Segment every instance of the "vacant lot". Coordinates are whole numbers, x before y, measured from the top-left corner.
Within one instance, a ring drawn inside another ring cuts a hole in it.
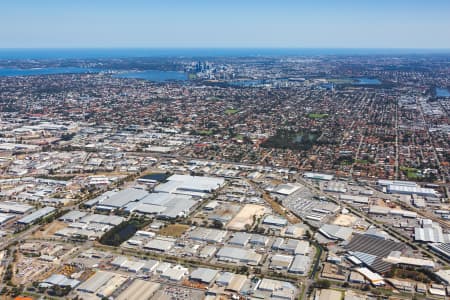
[[[180,237],[190,226],[182,224],[171,224],[161,229],[158,233],[161,235],[175,237]]]
[[[246,229],[246,225],[250,226],[253,224],[254,218],[258,218],[265,214],[266,210],[264,206],[252,204],[246,204],[235,217],[231,220],[227,226],[227,228],[234,230],[242,230]]]
[[[45,238],[52,237],[54,234],[56,232],[68,226],[67,225],[67,224],[63,222],[58,221],[54,221],[51,223],[46,225],[39,230],[34,233],[33,237],[36,238]]]

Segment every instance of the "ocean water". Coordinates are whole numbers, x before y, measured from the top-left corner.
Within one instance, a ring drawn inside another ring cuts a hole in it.
[[[448,89],[444,88],[436,88],[436,96],[441,97],[450,97],[450,91]]]
[[[380,85],[381,83],[381,81],[377,79],[373,78],[356,78],[356,85]]]
[[[97,73],[102,70],[88,68],[70,67],[53,67],[51,68],[34,68],[28,69],[6,68],[0,68],[0,76],[23,76],[44,75],[63,74],[86,73]]]

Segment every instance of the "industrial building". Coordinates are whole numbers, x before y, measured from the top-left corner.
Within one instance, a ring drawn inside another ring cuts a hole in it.
[[[284,218],[272,215],[269,215],[265,217],[263,221],[263,224],[275,226],[282,227],[287,226],[288,224],[287,220]]]
[[[155,192],[159,192],[168,193],[188,195],[196,197],[204,197],[211,193],[217,189],[223,186],[225,182],[224,178],[214,177],[195,176],[185,175],[180,175],[176,174],[167,178],[167,182],[159,185],[155,187]]]
[[[369,199],[367,196],[351,195],[345,194],[341,194],[340,196],[339,194],[339,199],[343,201],[346,201],[358,204],[367,204],[369,203]]]
[[[429,245],[432,250],[444,256],[448,259],[450,258],[450,243],[431,243]]]
[[[336,240],[345,241],[349,240],[353,233],[353,229],[349,227],[347,227],[331,224],[324,224],[320,229],[319,227],[319,232],[329,239]]]
[[[355,234],[351,240],[345,247],[349,253],[359,261],[358,265],[363,264],[375,271],[379,273],[384,273],[390,270],[392,266],[392,264],[383,260],[385,258],[393,251],[401,251],[405,249],[405,245],[401,243],[376,237],[371,235],[359,234]]]
[[[377,287],[380,286],[384,286],[385,284],[383,277],[378,274],[373,272],[367,268],[356,268],[355,270],[365,277],[372,285]]]
[[[168,251],[174,247],[176,240],[176,239],[158,237],[154,239],[149,241],[148,243],[144,245],[144,249],[153,251],[164,252]]]
[[[294,285],[288,282],[276,280],[265,278],[258,283],[256,291],[269,292],[269,293],[271,299],[285,299],[289,300],[295,298],[296,288]],[[264,297],[267,298],[269,297]]]
[[[215,243],[219,243],[223,242],[224,239],[227,234],[227,231],[223,230],[208,228],[206,228],[198,227],[188,233],[188,235],[192,240],[196,240],[206,242]]]
[[[294,257],[290,255],[274,254],[270,259],[270,268],[276,270],[288,270],[294,258]]]
[[[300,253],[305,254],[309,252],[309,242],[300,240],[285,238],[276,238],[273,244],[272,245],[272,250],[283,251],[291,254],[295,254]]]
[[[414,228],[414,240],[420,242],[441,243],[445,243],[450,242],[450,234],[444,234],[442,228],[439,224],[432,221],[428,219],[421,220],[422,227],[418,227]]]
[[[329,181],[333,179],[334,177],[335,176],[321,173],[305,172],[303,176],[308,179],[319,180]]]
[[[61,274],[53,274],[39,284],[40,287],[44,287],[46,288],[55,286],[75,288],[80,282],[80,281],[74,279],[70,279],[65,276]]]
[[[100,297],[108,297],[119,287],[125,282],[128,278],[124,276],[110,272],[102,271],[97,271],[94,275],[78,286],[76,290],[80,292],[96,295]]]
[[[10,201],[3,201],[1,202],[0,203],[0,212],[5,213],[24,214],[25,214],[33,210],[33,206]]]
[[[220,286],[224,286],[226,291],[235,292],[235,293],[239,293],[244,286],[246,281],[247,281],[247,277],[245,275],[241,275],[228,272],[221,272],[218,277],[216,281],[216,284]]]
[[[173,219],[179,217],[187,217],[197,203],[197,201],[193,200],[191,196],[185,195],[180,195],[164,193],[152,193],[138,201],[128,203],[124,208],[125,211],[132,213],[137,213],[147,215],[154,215],[163,219]]]
[[[310,257],[302,255],[296,255],[289,269],[290,274],[291,273],[298,274],[302,275],[307,273],[308,271],[308,267],[310,263]]]
[[[424,188],[420,187],[417,183],[413,182],[405,181],[378,180],[377,184],[385,188],[387,193],[398,194],[414,195],[434,197],[440,197],[436,190],[429,188]]]
[[[87,215],[87,212],[77,211],[78,210],[73,210],[60,217],[58,220],[65,222],[74,222],[79,221],[79,220]]]
[[[280,195],[287,196],[291,194],[300,189],[300,186],[296,184],[286,183],[285,184],[281,184],[272,189],[267,190],[271,192],[271,193],[275,193]]]
[[[127,188],[116,193],[107,198],[102,200],[97,203],[96,208],[106,210],[113,210],[125,207],[128,203],[140,200],[149,194],[147,191],[141,189],[131,188]]]
[[[155,293],[155,292],[159,290],[161,285],[158,283],[143,280],[139,279],[135,279],[124,291],[117,296],[116,300],[127,300],[131,299],[150,300]]]
[[[171,266],[164,271],[160,276],[161,278],[166,279],[172,281],[179,281],[189,274],[188,269],[179,265],[175,265],[177,266]]]
[[[421,268],[425,268],[433,270],[435,268],[435,264],[432,260],[426,259],[411,257],[402,256],[400,252],[398,251],[393,251],[383,260],[387,262],[395,265],[413,267]]]
[[[50,215],[54,213],[57,210],[53,207],[44,207],[18,220],[17,223],[21,225],[30,225],[41,219]]]
[[[198,268],[191,272],[190,277],[189,275],[190,280],[197,281],[208,285],[212,283],[218,274],[219,272],[218,270],[203,268]]]
[[[232,245],[241,246],[243,247],[247,245],[251,237],[251,234],[243,232],[236,232],[238,233],[234,233],[232,237],[228,242],[228,244]]]
[[[0,225],[2,225],[15,218],[15,215],[12,214],[0,213]]]
[[[233,263],[242,263],[252,265],[258,265],[262,259],[262,255],[259,254],[250,249],[237,248],[225,246],[219,250],[216,254],[217,260],[225,261]]]

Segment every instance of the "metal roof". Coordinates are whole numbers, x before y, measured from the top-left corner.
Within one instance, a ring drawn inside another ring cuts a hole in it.
[[[328,238],[333,239],[344,240],[348,240],[351,236],[353,232],[352,228],[337,225],[331,224],[324,224],[319,230],[319,232],[326,236]]]
[[[34,212],[29,215],[24,217],[17,221],[18,223],[25,224],[31,224],[39,219],[48,215],[52,213],[57,210],[53,207],[45,207],[43,208],[38,210]]]
[[[78,220],[87,215],[87,213],[85,212],[74,210],[67,213],[61,217],[60,216],[59,220],[64,221],[74,221]]]
[[[99,289],[110,281],[115,275],[114,273],[103,271],[98,271],[92,276],[80,285],[78,286],[77,290],[86,292],[90,293],[94,293]]]
[[[243,232],[236,232],[233,236],[228,242],[230,244],[234,245],[245,246],[249,241],[251,237],[251,234]]]
[[[160,284],[158,283],[146,281],[139,279],[135,279],[130,286],[127,287],[120,295],[115,298],[117,300],[123,300],[134,299],[147,300],[151,298],[156,291],[160,289]]]
[[[214,177],[199,176],[181,175],[175,174],[166,179],[169,181],[156,187],[155,186],[155,191],[160,192],[171,193],[175,193],[189,195],[199,193],[199,197],[204,193],[209,193],[213,191],[223,185],[225,181],[224,178]]]
[[[234,260],[238,261],[255,263],[255,264],[259,263],[262,257],[261,255],[255,252],[254,251],[254,250],[238,248],[230,247],[225,246],[218,251],[216,255],[218,258],[226,260]]]
[[[147,191],[141,189],[131,188],[127,188],[116,193],[111,196],[103,201],[101,203],[102,206],[108,206],[116,208],[120,208],[123,207],[130,202],[140,200],[149,194]]]
[[[296,273],[305,273],[307,272],[307,268],[310,262],[310,258],[308,256],[300,255],[296,255],[289,269],[289,272]]]
[[[210,283],[214,280],[218,273],[218,270],[211,269],[205,268],[198,268],[192,272],[190,276],[191,279],[200,281],[206,283]]]

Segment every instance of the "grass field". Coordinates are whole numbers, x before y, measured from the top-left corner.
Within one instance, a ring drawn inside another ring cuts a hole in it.
[[[175,237],[180,237],[190,226],[182,224],[171,224],[161,229],[160,230],[158,233],[161,235]]]
[[[312,113],[308,114],[308,117],[312,119],[323,119],[328,117],[328,114],[316,113]]]
[[[416,180],[420,178],[421,178],[420,174],[418,169],[413,168],[409,167],[401,166],[400,169],[407,177],[408,179],[412,180]]]
[[[232,115],[237,113],[239,111],[236,109],[227,109],[226,111],[225,109],[225,114],[228,115]]]
[[[202,130],[197,133],[200,135],[205,136],[209,136],[213,134],[212,130]]]

